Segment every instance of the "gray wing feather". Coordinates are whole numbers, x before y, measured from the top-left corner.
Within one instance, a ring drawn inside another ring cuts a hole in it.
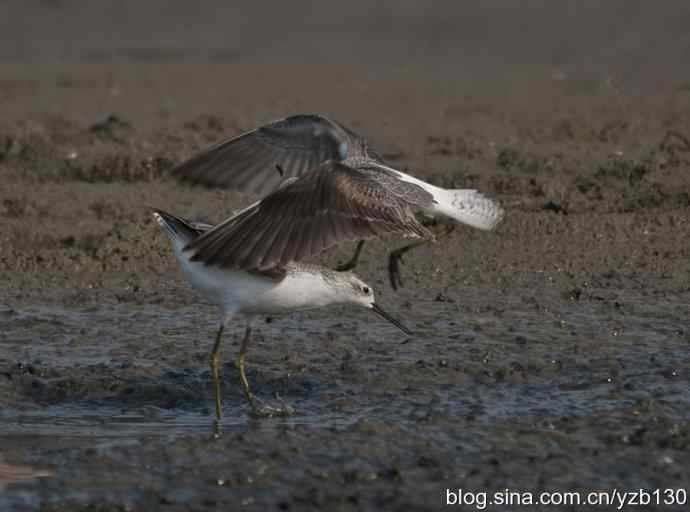
[[[173,175],[185,181],[263,195],[274,190],[284,178],[299,176],[328,160],[367,159],[367,145],[363,138],[338,123],[319,115],[296,115],[266,125],[235,138],[223,141],[186,161],[173,170]],[[276,169],[277,164],[284,172],[283,177]]]
[[[419,186],[397,180],[394,173],[373,165],[353,167],[340,163],[329,161],[299,178],[292,180],[251,207],[190,242],[185,249],[192,252],[191,259],[211,265],[244,270],[265,270],[313,255],[336,243],[382,236],[388,234],[433,239],[433,235],[417,221],[412,210],[430,205],[434,198]]]

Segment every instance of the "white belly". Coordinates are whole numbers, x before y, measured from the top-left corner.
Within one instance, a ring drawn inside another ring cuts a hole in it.
[[[182,252],[182,243],[173,243],[174,252],[180,263],[183,271],[194,288],[210,301],[222,308],[225,314],[243,313],[248,314],[278,314],[320,307],[333,301],[333,292],[318,274],[304,273],[288,274],[282,281],[252,273],[229,270],[190,261],[187,254]]]

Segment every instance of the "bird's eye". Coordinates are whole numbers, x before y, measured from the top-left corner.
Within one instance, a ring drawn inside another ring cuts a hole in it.
[[[364,293],[365,294],[369,294],[370,290],[367,286],[364,286],[362,289],[362,290]]]

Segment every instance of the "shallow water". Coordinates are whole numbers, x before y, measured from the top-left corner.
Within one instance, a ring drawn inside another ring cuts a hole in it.
[[[307,437],[314,436],[345,451],[362,430],[375,438],[394,428],[397,437],[434,453],[451,444],[464,453],[479,454],[508,431],[526,431],[537,437],[531,443],[551,445],[550,435],[564,435],[564,424],[581,422],[587,429],[612,420],[628,436],[619,415],[663,417],[664,430],[690,420],[690,352],[684,322],[689,297],[683,294],[654,302],[646,296],[601,294],[599,298],[577,303],[554,296],[466,295],[462,304],[419,301],[411,314],[401,311],[417,336],[401,339],[393,327],[369,317],[366,312],[343,308],[298,314],[261,325],[249,358],[249,380],[259,396],[271,402],[276,394],[298,410],[292,418],[251,419],[237,384],[237,374],[232,363],[223,367],[224,395],[223,439],[241,436],[265,440],[261,450],[271,450],[271,440],[292,430],[306,436],[293,449],[310,450]],[[22,453],[21,462],[53,469],[55,477],[11,485],[1,494],[0,505],[7,507],[70,500],[83,503],[106,497],[140,504],[146,492],[128,487],[139,463],[159,464],[190,443],[202,451],[174,470],[169,484],[164,476],[153,478],[156,490],[177,488],[174,500],[190,504],[202,498],[207,487],[180,483],[180,467],[198,467],[201,474],[213,465],[211,452],[206,451],[212,427],[210,374],[205,363],[214,325],[214,310],[208,307],[114,304],[69,308],[32,304],[15,304],[0,311],[4,408],[0,411],[0,451],[9,459]],[[223,351],[228,361],[237,348],[231,334]],[[594,482],[607,479],[593,466],[588,477]],[[105,493],[98,471],[107,475],[108,489]],[[126,475],[118,476],[117,464],[130,467]],[[90,459],[99,453],[99,466]]]

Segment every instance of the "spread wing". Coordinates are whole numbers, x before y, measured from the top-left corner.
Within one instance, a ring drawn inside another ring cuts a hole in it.
[[[362,137],[333,121],[318,115],[296,115],[266,125],[232,139],[221,142],[186,161],[173,170],[173,175],[184,180],[209,186],[220,187],[263,195],[274,190],[284,179],[302,175],[328,160],[343,161],[349,158],[366,158],[366,143]]]
[[[265,270],[319,253],[326,248],[338,243],[382,236],[388,234],[433,239],[433,235],[415,219],[413,210],[429,207],[433,200],[432,195],[417,185],[398,180],[394,174],[374,164],[352,167],[341,163],[329,161],[287,184],[265,198],[192,241],[185,247],[185,251],[191,251],[191,260],[224,267],[246,270]]]

